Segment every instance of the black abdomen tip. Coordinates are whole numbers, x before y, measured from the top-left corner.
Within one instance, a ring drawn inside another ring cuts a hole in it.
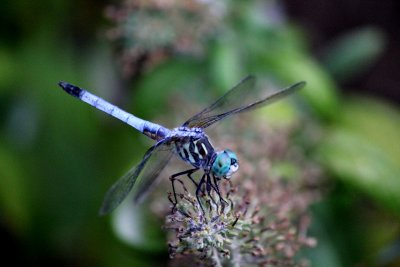
[[[80,98],[80,96],[83,90],[78,87],[73,85],[66,82],[60,81],[58,84],[59,86],[63,88],[63,90],[67,92],[69,94],[75,97]]]

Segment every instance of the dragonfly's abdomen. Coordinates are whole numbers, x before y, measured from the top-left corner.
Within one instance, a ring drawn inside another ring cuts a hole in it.
[[[181,159],[195,167],[204,169],[208,168],[209,162],[211,157],[214,153],[214,149],[209,141],[207,137],[204,136],[200,138],[190,137],[184,139],[186,140],[179,140],[175,141],[176,151],[181,158]]]
[[[160,125],[139,118],[123,110],[118,107],[91,93],[85,90],[71,84],[64,82],[60,82],[59,84],[67,93],[112,116],[130,125],[151,138],[155,140],[160,140],[164,138],[170,133],[170,130]]]

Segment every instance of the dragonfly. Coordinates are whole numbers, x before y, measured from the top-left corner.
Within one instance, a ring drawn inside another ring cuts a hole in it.
[[[305,81],[298,82],[288,87],[260,97],[259,93],[265,93],[264,89],[256,89],[255,84],[256,78],[250,74],[219,98],[215,102],[192,117],[178,127],[170,129],[163,126],[137,117],[127,112],[99,97],[79,87],[63,81],[58,83],[63,90],[76,98],[124,122],[154,140],[155,144],[149,148],[138,165],[133,167],[110,187],[105,196],[99,214],[104,216],[117,208],[134,188],[133,197],[135,202],[141,202],[156,182],[159,175],[174,155],[190,165],[190,169],[176,173],[170,176],[175,206],[177,202],[175,183],[181,176],[186,176],[195,184],[197,201],[204,213],[199,196],[206,191],[211,198],[210,192],[214,190],[218,195],[220,200],[223,201],[218,185],[220,180],[225,179],[229,180],[239,167],[238,156],[231,149],[216,150],[205,132],[205,129],[221,121],[238,114],[254,110],[270,104],[297,91],[305,86]],[[202,173],[198,181],[191,175],[202,169]]]

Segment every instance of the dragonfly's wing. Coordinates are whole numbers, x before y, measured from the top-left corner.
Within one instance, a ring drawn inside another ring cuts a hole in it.
[[[267,105],[280,99],[304,87],[305,82],[299,82],[289,87],[272,93],[266,96],[260,96],[263,92],[262,88],[257,90],[254,86],[255,84],[255,76],[248,76],[226,93],[210,106],[194,116],[183,124],[183,126],[190,127],[196,127],[205,128],[225,118],[235,114],[248,111]]]
[[[109,213],[115,209],[127,196],[134,186],[138,179],[139,185],[143,178],[147,180],[156,179],[157,174],[158,175],[168,162],[172,154],[171,148],[166,145],[164,141],[161,141],[151,147],[145,154],[141,162],[136,166],[131,169],[123,176],[116,182],[111,187],[106,194],[99,212],[101,216]],[[144,175],[140,176],[140,175],[144,169]],[[150,160],[152,164],[147,164]],[[149,181],[146,183],[150,183]]]
[[[169,162],[173,154],[172,146],[164,146],[162,150],[157,151],[157,153],[154,153],[148,164],[145,167],[136,184],[134,188],[133,196],[136,203],[141,203],[148,194],[159,181],[161,177],[160,174]]]

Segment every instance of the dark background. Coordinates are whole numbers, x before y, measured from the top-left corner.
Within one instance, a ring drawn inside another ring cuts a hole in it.
[[[328,44],[337,37],[347,32],[366,26],[370,26],[377,27],[385,33],[386,45],[383,54],[379,57],[374,65],[361,74],[357,75],[346,81],[341,83],[343,90],[350,91],[354,90],[362,93],[366,92],[374,95],[382,97],[394,102],[400,103],[400,34],[400,20],[399,16],[400,8],[400,2],[393,0],[386,0],[382,1],[370,0],[358,0],[350,1],[342,0],[324,1],[312,0],[308,1],[294,0],[283,0],[285,7],[289,16],[294,19],[306,29],[312,49],[317,57],[321,57],[327,44]]]
[[[310,252],[309,257],[316,266],[336,267],[341,266],[399,266],[400,163],[400,113],[398,107],[400,100],[400,36],[399,21],[400,5],[398,1],[309,0],[263,1],[231,1],[237,16],[224,21],[230,30],[226,37],[206,44],[206,54],[200,60],[191,56],[172,56],[159,66],[133,79],[124,77],[117,62],[120,55],[116,44],[107,39],[105,32],[116,25],[105,16],[105,8],[120,1],[53,1],[2,0],[0,4],[0,224],[1,263],[26,266],[151,266],[164,264],[167,257],[164,237],[154,239],[159,246],[151,251],[133,246],[116,233],[115,216],[99,218],[97,212],[105,192],[115,179],[141,158],[149,143],[132,129],[69,97],[57,87],[57,81],[64,80],[78,84],[131,112],[149,120],[156,120],[161,116],[175,118],[179,112],[172,113],[171,95],[192,103],[199,98],[195,106],[204,106],[203,95],[217,95],[249,73],[256,72],[263,79],[277,81],[283,86],[305,79],[308,83],[302,95],[303,109],[289,109],[289,113],[304,116],[302,123],[305,132],[298,142],[312,160],[319,163],[329,182],[321,203],[312,208],[314,224],[310,233],[318,240],[319,246]],[[252,15],[245,14],[246,8],[254,3],[275,3],[285,19],[278,25],[261,25],[254,23]],[[156,236],[162,227],[157,223],[152,229]],[[186,95],[192,89],[191,101]],[[361,168],[352,162],[362,162]],[[336,48],[338,39],[342,50]],[[148,224],[152,217],[145,217]]]

